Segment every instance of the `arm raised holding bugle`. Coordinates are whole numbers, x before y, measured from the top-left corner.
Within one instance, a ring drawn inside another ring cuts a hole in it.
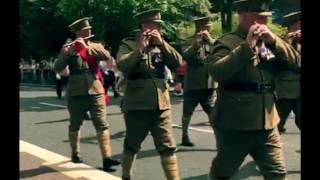
[[[285,39],[288,43],[292,45],[293,44],[296,42],[300,42],[301,38],[301,30],[296,30],[298,31],[291,32],[286,35]]]
[[[79,47],[87,49],[87,44],[86,46],[85,40],[87,40],[93,37],[95,35],[90,35],[90,36],[83,38],[79,37],[74,40],[68,38],[62,47],[61,51],[56,62],[55,61],[54,70],[58,73],[62,72],[67,65],[67,57],[77,55],[77,51],[76,48]],[[77,45],[79,46],[76,46]]]
[[[268,60],[273,59],[278,61],[285,66],[286,66],[291,69],[296,69],[296,62],[298,58],[299,60],[299,55],[290,44],[287,43],[278,37],[273,33],[270,30],[266,25],[262,24],[254,23],[249,30],[246,40],[249,45],[252,49],[256,53],[263,59],[261,60]]]
[[[73,39],[68,38],[65,42],[57,58],[57,59],[54,64],[54,71],[57,73],[61,73],[67,65],[67,57],[71,55],[73,53],[75,53],[72,49],[70,45],[66,45],[69,44],[74,41],[71,40]]]
[[[73,41],[70,40],[72,39],[67,39],[66,43],[63,45],[63,47],[68,46],[70,46],[76,43],[77,42],[83,43],[82,42],[84,43],[85,46],[85,44],[84,41],[80,41],[83,40],[87,40],[93,37],[94,37],[94,35],[90,35],[90,36],[82,38],[77,38]]]

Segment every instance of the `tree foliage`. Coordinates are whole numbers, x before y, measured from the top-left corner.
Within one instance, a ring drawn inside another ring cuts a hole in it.
[[[103,40],[114,49],[116,49],[120,40],[126,37],[134,29],[138,27],[134,19],[135,13],[154,8],[160,9],[162,17],[165,21],[162,25],[162,30],[167,39],[174,41],[176,41],[178,37],[176,34],[176,27],[180,25],[182,22],[191,21],[192,16],[197,15],[211,15],[210,9],[212,4],[207,0],[152,0],[154,1],[146,0],[80,0],[76,1],[68,0],[61,0],[58,4],[58,10],[57,14],[63,16],[70,22],[82,17],[87,16],[93,17],[92,26],[97,39]]]
[[[179,42],[193,35],[194,33],[194,25],[191,20],[195,16],[201,16],[208,15],[214,22],[211,33],[216,37],[222,36],[221,25],[221,19],[220,14],[216,12],[219,8],[218,4],[213,0],[133,0],[43,0],[20,0],[20,42],[21,56],[25,57],[32,56],[36,58],[47,58],[56,55],[67,37],[72,35],[67,26],[77,19],[88,16],[92,18],[91,24],[95,35],[95,39],[103,42],[112,48],[113,55],[117,50],[120,40],[128,36],[132,30],[138,28],[134,18],[135,13],[148,9],[155,8],[160,8],[162,19],[166,22],[162,24],[162,32],[167,40],[174,42]],[[233,21],[233,30],[236,25],[236,21]],[[279,29],[279,26],[274,26],[275,30]]]
[[[55,13],[57,10],[56,6],[57,2],[54,0],[36,0],[30,1],[24,0],[20,0],[20,14],[19,12],[20,20],[20,53],[22,57],[27,57],[32,56],[39,60],[42,58],[47,58],[55,55],[60,48],[63,42],[68,35],[68,31],[66,29],[66,23],[65,19],[60,16],[56,16]]]

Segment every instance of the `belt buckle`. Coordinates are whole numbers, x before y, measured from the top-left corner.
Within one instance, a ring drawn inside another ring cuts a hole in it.
[[[259,93],[263,93],[265,91],[264,84],[265,83],[262,83],[258,82],[257,85],[257,92]]]
[[[272,88],[272,84],[262,83],[259,82],[258,85],[258,89],[257,87],[258,93],[263,93],[267,92],[268,88],[270,91]]]

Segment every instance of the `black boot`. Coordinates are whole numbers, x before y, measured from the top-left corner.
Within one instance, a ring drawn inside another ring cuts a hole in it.
[[[83,120],[90,121],[92,119],[91,116],[92,115],[88,112],[86,112],[85,117],[85,119]]]
[[[113,166],[117,166],[121,164],[121,162],[117,160],[114,160],[110,158],[105,158],[103,161],[103,170],[109,172],[115,171],[116,170],[110,168]]]
[[[122,177],[122,180],[130,180],[130,178],[128,178]]]
[[[194,143],[191,142],[188,135],[184,135],[182,138],[182,144],[180,145],[192,147],[194,146]]]
[[[115,91],[114,92],[114,97],[116,98],[120,96],[119,92]]]
[[[286,132],[286,128],[285,128],[282,126],[278,126],[278,129],[280,133],[281,134],[285,132]]]
[[[80,156],[76,154],[71,156],[73,157],[71,159],[73,163],[81,163],[84,161],[79,157]]]
[[[71,153],[71,159],[73,163],[81,163],[83,162],[79,155],[80,153],[80,131],[69,131],[69,139],[72,152]]]

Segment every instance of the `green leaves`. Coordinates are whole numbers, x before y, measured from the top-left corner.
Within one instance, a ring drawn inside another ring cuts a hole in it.
[[[267,25],[270,30],[278,36],[282,38],[288,33],[287,29],[278,24],[273,24],[271,20],[271,19],[272,18],[268,19],[268,21]]]
[[[176,42],[183,41],[194,34],[194,25],[191,19],[195,16],[209,16],[212,20],[216,20],[212,28],[211,33],[214,37],[219,37],[222,33],[219,13],[214,14],[209,11],[219,8],[219,4],[210,4],[217,1],[209,0],[58,0],[20,0],[20,47],[22,56],[47,57],[56,55],[60,49],[62,44],[71,33],[66,27],[71,23],[77,19],[88,16],[93,18],[91,23],[96,40],[102,41],[113,49],[113,55],[116,52],[120,41],[129,35],[132,30],[138,28],[134,18],[135,14],[140,11],[153,8],[157,8],[161,10],[162,19],[166,22],[162,26],[162,32],[166,39]],[[270,28],[279,35],[285,34],[285,29],[278,25],[269,24]],[[237,25],[236,20],[233,23],[233,30]],[[237,19],[234,14],[233,19]]]
[[[129,34],[130,31],[138,27],[133,17],[135,13],[149,9],[157,8],[161,10],[161,15],[165,22],[162,31],[165,37],[173,41],[177,41],[178,37],[176,33],[176,28],[183,22],[187,22],[191,21],[194,15],[211,15],[210,11],[211,5],[209,0],[134,0],[76,0],[78,1],[70,0],[62,0],[57,4],[58,9],[57,14],[64,17],[67,21],[71,22],[79,18],[86,16],[93,16],[92,24],[94,33],[99,40],[105,40],[107,44],[111,45],[113,49],[117,49],[118,43]]]

